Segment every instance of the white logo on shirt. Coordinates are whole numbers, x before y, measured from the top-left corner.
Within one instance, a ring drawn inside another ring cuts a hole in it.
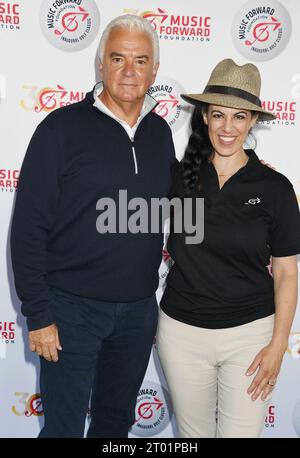
[[[258,197],[256,198],[251,198],[247,201],[249,202],[244,202],[245,205],[250,205],[248,204],[255,205],[261,203],[261,199]]]

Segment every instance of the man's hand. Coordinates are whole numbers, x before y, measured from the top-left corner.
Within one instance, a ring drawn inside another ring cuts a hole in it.
[[[58,362],[58,354],[57,350],[62,350],[59,339],[57,326],[54,324],[50,325],[50,326],[33,331],[29,331],[29,346],[31,351],[36,353],[40,356],[44,357],[48,361]]]

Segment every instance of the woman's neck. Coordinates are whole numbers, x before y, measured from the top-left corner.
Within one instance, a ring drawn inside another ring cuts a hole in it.
[[[249,158],[243,149],[242,151],[235,153],[230,156],[222,156],[216,152],[215,152],[213,157],[212,162],[216,170],[218,176],[230,176],[234,174],[241,168],[245,166]]]

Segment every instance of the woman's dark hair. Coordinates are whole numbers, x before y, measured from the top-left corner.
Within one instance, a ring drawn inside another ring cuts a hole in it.
[[[184,156],[181,162],[183,173],[184,186],[186,194],[190,194],[199,184],[199,176],[201,164],[207,160],[213,154],[213,148],[209,138],[207,125],[203,121],[203,113],[207,113],[208,105],[200,103],[196,105],[191,118],[191,126],[192,132],[189,138],[188,144],[186,148]]]

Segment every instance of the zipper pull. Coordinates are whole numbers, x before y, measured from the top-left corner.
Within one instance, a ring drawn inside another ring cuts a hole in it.
[[[135,174],[138,174],[138,168],[136,156],[134,142],[134,137],[129,138],[131,139],[132,145],[132,151],[134,163],[135,170]]]

